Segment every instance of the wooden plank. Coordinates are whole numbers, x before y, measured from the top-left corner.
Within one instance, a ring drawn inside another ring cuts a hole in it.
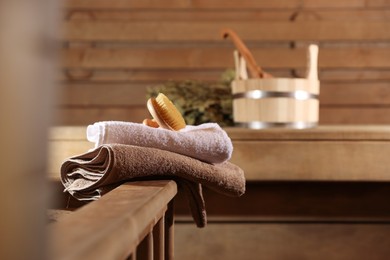
[[[78,76],[77,69],[75,70],[63,70],[61,75],[58,78],[59,80],[69,82],[69,81],[96,82],[144,82],[154,82],[152,83],[164,82],[168,80],[183,80],[194,79],[211,81],[215,81],[220,79],[223,70],[192,70],[194,71],[172,69],[170,70],[166,69],[154,70],[88,70],[89,72],[87,76],[84,75]]]
[[[232,53],[234,47],[226,48],[172,48],[150,49],[139,48],[127,49],[105,49],[101,48],[83,49],[64,49],[62,55],[62,64],[64,68],[70,69],[74,68],[93,69],[225,69],[234,67]],[[351,68],[369,68],[386,69],[390,68],[390,48],[356,48],[336,48],[320,49],[318,65],[320,69]],[[307,48],[294,49],[264,48],[253,48],[252,52],[257,62],[265,68],[279,69],[294,68],[306,68],[307,64]]]
[[[388,1],[384,0],[347,0],[339,1],[313,0],[303,0],[305,1],[293,0],[288,1],[282,0],[276,0],[272,1],[262,0],[253,1],[249,0],[232,0],[227,2],[222,0],[216,0],[212,1],[202,0],[185,1],[181,0],[170,0],[162,2],[157,0],[140,0],[136,1],[124,0],[117,0],[114,2],[107,0],[68,0],[63,2],[66,8],[83,9],[164,9],[245,9],[275,9],[298,8],[363,8],[368,6],[373,7],[388,7],[389,5]]]
[[[261,1],[242,0],[233,0],[228,3],[222,0],[211,1],[205,0],[194,0],[192,2],[194,7],[199,8],[224,8],[228,9],[233,8],[237,9],[244,8],[309,8],[358,8],[365,7],[369,5],[378,5],[389,6],[389,3],[385,1],[380,2],[373,0],[364,1],[360,0],[345,0],[336,2],[332,1],[331,3],[325,0],[314,0],[316,1],[308,0],[299,1],[297,0],[289,1],[277,0],[270,3],[265,0]]]
[[[149,181],[145,182],[139,182],[127,183],[120,186],[107,194],[97,201],[86,205],[60,221],[50,226],[51,243],[50,259],[122,259],[128,256],[138,244],[151,230],[156,223],[158,219],[162,217],[167,208],[167,204],[175,195],[177,191],[177,187],[175,181]]]
[[[388,174],[390,167],[386,158],[390,151],[390,141],[281,141],[277,141],[233,141],[234,151],[231,161],[241,167],[245,172],[246,180],[271,181],[301,180],[306,181],[312,180],[335,181],[390,181],[390,175]]]
[[[147,88],[159,85],[158,83],[131,83],[113,83],[70,83],[63,87],[62,94],[58,99],[57,104],[61,106],[142,106],[146,104]],[[390,103],[390,82],[360,83],[331,83],[325,82],[321,84],[320,104],[328,107],[332,105],[352,105],[356,106],[363,105],[388,106]]]
[[[121,121],[142,122],[146,118],[151,118],[145,104],[145,106],[140,107],[136,106],[137,107],[130,106],[116,107],[110,106],[106,107],[102,106],[88,107],[60,107],[55,110],[55,117],[53,120],[53,125],[85,125],[92,124],[99,121],[108,121],[112,120],[117,121]]]
[[[190,79],[195,80],[200,80],[212,82],[219,80],[224,70],[220,69],[213,70],[209,69],[205,70],[186,70],[170,69],[150,70],[146,69],[142,70],[90,70],[78,76],[77,68],[76,70],[63,70],[61,74],[57,77],[58,80],[68,82],[108,82],[149,82],[160,83],[169,80],[186,80]],[[328,81],[333,82],[363,81],[378,82],[376,81],[390,80],[390,70],[382,69],[365,69],[320,69],[320,75],[321,83]],[[292,77],[293,75],[291,70],[285,70],[269,69],[268,71],[272,74],[278,77]],[[300,77],[305,77],[306,69],[294,70],[294,73]]]
[[[327,83],[321,84],[320,104],[329,106],[330,105],[373,105],[380,106],[378,105],[390,106],[390,82],[370,83],[365,83],[357,82],[355,83]]]
[[[138,21],[188,21],[199,20],[209,21],[228,20],[232,21],[247,20],[281,20],[288,21],[293,13],[292,11],[265,11],[261,10],[247,11],[232,11],[228,10],[223,12],[219,11],[202,11],[192,10],[192,9],[183,11],[171,10],[155,10],[122,11],[113,11],[79,10],[76,11],[72,10],[68,11],[65,16],[67,20],[115,20]],[[376,19],[384,18],[384,16],[380,13]]]
[[[359,69],[353,69],[349,70],[343,69],[327,69],[329,70],[324,69],[320,70],[320,76],[321,82],[325,81],[333,81],[331,82],[340,81],[361,81],[368,80],[372,82],[385,80],[386,81],[390,80],[390,70],[387,69],[377,70],[365,68]],[[302,72],[297,74],[303,77],[306,73]]]
[[[244,259],[256,259],[260,258],[269,259],[351,259],[362,260],[366,259],[381,260],[386,259],[390,252],[390,225],[386,223],[370,225],[364,224],[303,224],[209,224],[205,230],[197,230],[190,224],[177,224],[176,247],[175,253],[178,259],[213,259],[217,260]]]
[[[153,254],[155,258],[155,260],[164,260],[165,252],[165,225],[165,217],[163,216],[157,223],[153,229]]]
[[[175,244],[174,235],[175,234],[174,227],[175,220],[174,209],[174,200],[173,200],[168,204],[168,208],[165,215],[165,220],[164,233],[165,241],[164,256],[166,260],[173,260],[174,258],[174,242]]]
[[[177,42],[190,42],[194,41],[205,42],[219,42],[223,41],[220,34],[221,28],[231,28],[237,32],[245,41],[254,41],[258,40],[265,41],[309,41],[313,40],[318,41],[326,41],[342,40],[346,41],[355,40],[365,41],[384,40],[390,40],[390,26],[388,22],[363,21],[313,21],[309,23],[304,21],[288,22],[277,21],[267,22],[251,22],[241,21],[221,22],[217,21],[211,22],[194,21],[188,22],[172,22],[168,21],[160,22],[103,21],[90,21],[76,20],[64,22],[63,34],[58,36],[62,39],[68,41],[139,41],[166,42],[172,41]]]
[[[98,121],[114,120],[121,121],[141,122],[146,118],[150,118],[150,114],[147,110],[146,106],[89,106],[83,107],[72,106],[68,107],[61,107],[56,109],[53,125],[84,125],[91,124]],[[353,106],[349,107],[331,106],[320,106],[320,124],[344,124],[348,125],[365,124],[390,124],[390,108],[387,106],[375,106],[371,107]]]
[[[390,124],[390,107],[388,106],[383,107],[379,106],[374,106],[370,107],[358,106],[344,107],[342,106],[324,107],[320,106],[320,123],[323,124]]]
[[[153,234],[151,231],[141,242],[137,248],[136,254],[138,259],[153,260],[154,258],[154,253],[153,246],[154,248]]]
[[[139,9],[150,8],[183,8],[188,7],[188,2],[180,0],[167,0],[163,2],[156,0],[117,0],[113,1],[101,0],[65,0],[64,3],[64,7],[68,8],[83,9],[87,8],[88,9],[134,9],[141,8]]]
[[[106,106],[110,105],[113,106],[146,106],[147,96],[146,98],[147,87],[156,85],[156,83],[131,83],[133,84],[125,83],[96,84],[87,83],[82,84],[78,83],[79,84],[68,84],[62,87],[62,94],[58,99],[57,104],[61,106],[70,106],[74,105],[79,106],[97,106],[95,105]]]
[[[349,9],[317,10],[313,9],[273,10],[261,10],[257,9],[239,10],[206,10],[208,11],[194,9],[178,11],[176,10],[158,10],[150,9],[146,10],[142,9],[140,10],[125,11],[101,10],[69,10],[65,16],[67,20],[116,20],[139,21],[192,21],[196,20],[209,21],[264,21],[268,20],[277,21],[289,21],[293,19],[302,21],[323,20],[344,20],[348,21],[353,20],[365,20],[386,21],[390,19],[390,10],[386,9]]]

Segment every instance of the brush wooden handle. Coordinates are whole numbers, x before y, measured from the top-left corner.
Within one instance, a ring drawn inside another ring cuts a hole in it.
[[[224,29],[223,28],[222,33],[223,38],[225,38],[230,37],[240,54],[245,60],[247,64],[250,73],[253,78],[273,77],[269,74],[264,72],[260,66],[258,66],[252,54],[240,38],[233,30],[229,29]]]
[[[159,128],[159,125],[155,120],[151,119],[144,119],[143,122],[144,125],[155,128]]]

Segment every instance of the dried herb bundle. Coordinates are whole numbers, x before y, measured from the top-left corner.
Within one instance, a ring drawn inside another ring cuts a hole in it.
[[[215,122],[223,126],[229,126],[233,125],[232,105],[232,97],[230,84],[234,77],[234,72],[231,70],[227,70],[222,76],[221,81],[210,83],[192,80],[178,81],[168,81],[163,84],[147,88],[147,98],[154,97],[160,92],[165,94],[176,106],[182,114],[187,124],[193,125],[197,125],[208,122]]]

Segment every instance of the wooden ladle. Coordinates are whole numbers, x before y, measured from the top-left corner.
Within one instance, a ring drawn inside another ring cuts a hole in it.
[[[232,40],[236,48],[240,54],[245,60],[252,78],[271,78],[272,76],[264,71],[256,62],[252,54],[240,38],[233,30],[229,29],[223,29],[222,32],[222,37],[225,38],[230,37]]]

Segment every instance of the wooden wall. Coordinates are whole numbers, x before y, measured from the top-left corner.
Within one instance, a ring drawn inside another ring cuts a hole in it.
[[[221,39],[220,30],[226,27],[232,28],[242,37],[253,52],[258,63],[273,75],[282,77],[303,76],[306,68],[306,47],[308,43],[317,42],[320,48],[319,63],[321,84],[320,107],[320,122],[324,124],[390,124],[390,0],[277,0],[273,1],[261,0],[163,0],[66,0],[62,38],[62,65],[60,78],[63,85],[62,94],[59,98],[55,125],[83,125],[102,120],[121,120],[138,122],[148,115],[145,103],[146,87],[158,84],[170,79],[178,80],[189,79],[215,81],[226,68],[233,68],[232,43]]]

